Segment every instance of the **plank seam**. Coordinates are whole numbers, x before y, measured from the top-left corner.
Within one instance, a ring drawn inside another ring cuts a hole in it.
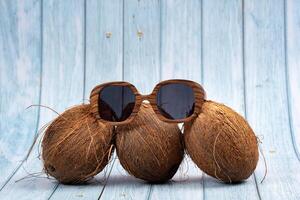
[[[124,43],[125,45],[125,31],[124,33],[125,27],[125,22],[124,18],[125,14],[125,0],[123,0],[122,3],[123,3],[122,8],[122,16],[123,14],[122,21],[122,79],[124,82],[124,76],[125,78],[124,71],[124,67],[125,57],[124,59],[125,55],[125,50],[124,45],[125,47]]]
[[[44,42],[43,37],[43,0],[41,0],[40,10],[41,14],[40,32],[41,43],[40,48],[40,80],[39,95],[39,99],[38,101],[39,105],[41,104],[42,100],[42,96],[43,78],[43,40]],[[41,112],[40,106],[38,106],[38,110],[37,123],[35,131],[35,136],[37,136],[39,127],[40,119],[40,110]]]
[[[258,185],[256,174],[254,171],[253,174],[254,179],[257,192],[258,198],[261,200],[262,199],[261,196],[260,191]]]
[[[285,60],[284,58],[285,66],[285,80],[286,92],[287,104],[288,116],[290,133],[294,151],[299,162],[300,160],[300,153],[295,141],[295,133],[293,123],[293,116],[291,112],[291,94],[290,89],[291,85],[289,83],[289,77],[288,60],[287,55],[288,51],[287,46],[287,22],[286,24],[287,16],[287,2],[288,1],[284,0],[284,52]]]
[[[84,14],[83,19],[84,17],[83,35],[84,50],[83,61],[83,93],[82,97],[83,96],[82,102],[83,104],[85,100],[86,84],[86,54],[87,56],[86,51],[86,26],[87,28],[86,21],[86,0],[84,0]]]
[[[159,3],[159,24],[160,22],[159,27],[159,81],[162,81],[162,1],[160,0]]]
[[[3,189],[9,182],[16,173],[20,168],[24,162],[23,160],[19,165],[11,174],[7,179],[0,189],[0,193]]]
[[[247,103],[246,80],[246,70],[245,53],[245,4],[244,0],[242,0],[242,64],[243,74],[242,72],[243,78],[243,93],[244,107],[243,105],[245,118],[247,121]],[[260,200],[262,199],[261,196],[259,188],[257,181],[256,173],[254,172],[253,171],[254,182],[255,180],[255,185],[258,197]]]
[[[58,183],[57,183],[54,188],[52,192],[48,198],[48,200],[50,200],[57,189],[60,184]]]
[[[201,80],[201,82],[204,86],[204,69],[203,62],[204,64],[203,59],[203,31],[204,33],[203,28],[203,0],[200,0],[200,39],[201,45],[200,43],[201,48],[200,57],[200,70],[201,76],[200,74],[201,78],[200,76]]]
[[[202,199],[204,200],[206,195],[205,194],[205,178],[204,180],[205,176],[205,174],[206,173],[202,172],[202,191],[203,189],[202,195]]]
[[[153,189],[153,184],[151,184],[149,188],[148,194],[146,199],[149,200],[151,199],[151,197]]]
[[[203,31],[204,33],[203,28],[203,2],[204,2],[203,0],[199,0],[200,2],[200,39],[201,45],[200,43],[201,48],[200,57],[200,64],[201,82],[204,86],[204,76],[203,55]],[[202,199],[205,200],[205,178],[204,180],[205,175],[203,171],[202,174]]]
[[[113,168],[116,160],[117,159],[117,155],[116,154],[111,167],[107,178],[103,186],[99,195],[98,200],[100,200],[100,199],[103,194],[108,182]]]

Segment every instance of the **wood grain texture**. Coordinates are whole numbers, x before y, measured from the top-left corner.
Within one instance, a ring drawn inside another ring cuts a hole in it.
[[[285,64],[285,34],[284,1],[278,1],[275,3],[272,1],[263,1],[255,0],[253,1],[245,1],[245,70],[247,114],[248,119],[257,135],[263,140],[262,148],[268,164],[268,174],[264,183],[258,185],[260,194],[262,199],[299,199],[300,195],[298,188],[300,181],[300,176],[299,172],[300,168],[299,162],[294,151],[289,123],[288,102],[286,90]],[[262,160],[256,171],[258,178],[262,178],[264,173],[264,168]]]
[[[207,91],[208,99],[223,103],[232,108],[242,115],[244,115],[244,94],[243,71],[243,12],[242,1],[238,0],[231,1],[221,0],[204,0],[203,4],[203,85]],[[247,181],[242,184],[228,185],[215,181],[212,181],[205,175],[204,183],[205,199],[260,199],[256,190],[256,184],[253,175]]]
[[[0,190],[17,170],[26,154],[26,150],[30,147],[32,141],[36,133],[38,117],[38,108],[25,109],[30,105],[39,103],[40,78],[41,60],[40,52],[41,44],[41,37],[40,26],[41,22],[40,13],[40,2],[30,0],[26,2],[6,1],[0,1]]]
[[[202,53],[201,44],[201,1],[177,0],[172,1],[161,1],[161,63],[162,79],[178,78],[189,79],[199,82],[201,81],[201,51]]]
[[[189,79],[201,83],[201,12],[201,1],[182,1],[176,0],[178,1],[161,1],[161,73],[162,80],[176,78]],[[202,173],[191,160],[192,159],[186,157],[175,175],[171,181],[164,185],[153,185],[149,198],[150,199],[202,199],[203,195],[202,184],[203,180]]]
[[[291,0],[286,2],[286,11],[285,9],[286,17],[286,24],[285,28],[286,34],[286,78],[288,82],[287,89],[289,99],[289,103],[290,121],[292,129],[292,137],[294,145],[295,150],[299,160],[300,158],[300,104],[298,103],[300,100],[300,84],[299,80],[300,74],[300,39],[299,41],[300,33],[300,13],[298,12],[300,8],[300,0]]]
[[[43,37],[42,61],[43,66],[42,83],[42,89],[41,104],[48,106],[61,113],[65,108],[79,103],[82,98],[83,90],[83,5],[83,1],[54,1],[43,1],[42,17],[43,23],[42,29]],[[42,162],[37,158],[38,154],[38,150],[36,145],[33,152],[28,159],[12,178],[0,194],[0,199],[37,199],[48,199],[52,194],[57,186],[57,182],[49,180],[45,178],[37,178],[33,177],[17,182],[16,181],[28,175],[28,173],[42,172]],[[57,116],[48,110],[41,109],[41,117],[39,123],[40,128]]]
[[[243,52],[242,48],[243,28],[243,10],[242,1],[236,0],[231,1],[203,0],[203,67],[204,65],[203,74],[203,83],[207,91],[208,98],[212,99],[215,101],[221,102],[236,109],[239,113],[243,113],[244,109],[243,89]]]

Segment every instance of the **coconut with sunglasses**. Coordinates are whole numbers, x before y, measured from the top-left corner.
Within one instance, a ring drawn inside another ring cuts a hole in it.
[[[176,123],[188,120],[200,110],[204,97],[204,92],[200,85],[190,81],[180,80],[172,80],[159,83],[154,89],[151,95],[147,96],[140,95],[134,86],[125,82],[116,82],[104,84],[96,87],[91,94],[91,102],[96,118],[112,125],[117,125],[115,142],[118,157],[122,166],[126,169],[128,173],[140,179],[151,182],[163,182],[172,178],[176,172],[184,156],[184,147],[182,141],[182,134]],[[148,99],[150,103],[141,102]]]
[[[128,124],[118,126],[116,130],[116,142],[115,140],[117,154],[121,164],[127,172],[137,178],[150,182],[163,182],[172,178],[176,172],[183,159],[184,151],[182,136],[181,132],[177,125],[164,122],[159,120],[149,104],[143,103],[135,118]]]

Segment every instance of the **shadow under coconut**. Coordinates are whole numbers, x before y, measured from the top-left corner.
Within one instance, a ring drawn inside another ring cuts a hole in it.
[[[107,186],[125,185],[138,185],[136,184],[144,185],[148,185],[149,183],[139,179],[133,177],[129,175],[113,175],[115,176],[110,176],[109,179]]]
[[[225,187],[233,187],[242,185],[247,183],[247,181],[242,181],[238,182],[230,183],[223,182],[216,179],[208,176],[206,174],[204,177],[204,183],[206,188],[210,188]],[[201,179],[201,183],[203,183],[202,181]]]
[[[106,187],[109,187],[121,185],[133,186],[139,185],[144,186],[148,185],[167,186],[184,185],[186,186],[198,184],[203,184],[203,179],[201,176],[197,177],[191,177],[185,180],[172,180],[172,179],[166,182],[162,182],[154,183],[144,181],[133,177],[129,175],[115,175],[109,177],[109,181],[107,183]],[[236,183],[230,183],[232,184],[222,182],[213,178],[208,176],[204,176],[204,183],[206,188],[228,187],[230,187],[239,186],[245,183],[246,185],[247,181],[243,181]],[[95,184],[99,184],[99,181],[98,183]]]
[[[186,186],[198,184],[202,185],[204,181],[205,187],[206,188],[211,188],[226,187],[230,187],[239,186],[243,184],[246,184],[247,181],[243,181],[234,183],[228,183],[222,182],[213,178],[205,175],[203,179],[201,176],[197,177],[193,176],[195,177],[190,177],[184,180],[170,180],[166,182],[162,183],[149,183],[152,185],[158,185],[156,186],[165,185],[173,186],[178,185],[182,185]]]
[[[184,186],[185,187],[194,188],[195,184],[203,185],[203,180],[201,176],[197,177],[191,177],[185,180],[170,180],[166,182],[160,183],[151,183],[140,180],[130,176],[118,175],[116,176],[110,176],[106,183],[103,179],[103,177],[97,177],[90,180],[88,182],[75,185],[64,185],[64,187],[75,187],[79,189],[79,187],[99,187],[99,185],[106,185],[106,187],[125,186],[130,187],[134,186],[135,187],[139,185],[142,187],[153,185],[153,186],[172,187]],[[28,188],[32,190],[34,188],[38,189],[39,191],[43,190],[47,191],[51,188],[55,188],[59,181],[50,180],[46,178],[33,178],[30,180],[25,180],[18,182],[17,187],[24,189]],[[232,187],[239,186],[243,184],[247,183],[247,181],[243,181],[238,183],[231,184],[222,182],[208,176],[204,176],[204,180],[205,188],[213,188]],[[29,182],[34,182],[35,187],[27,183]]]

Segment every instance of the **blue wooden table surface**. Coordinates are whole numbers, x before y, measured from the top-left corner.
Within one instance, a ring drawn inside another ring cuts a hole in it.
[[[284,199],[300,199],[300,19],[300,0],[127,0],[63,0],[0,0],[0,199],[179,199],[261,199],[265,200]],[[163,185],[147,184],[128,175],[121,167],[117,157],[89,185],[67,186],[45,178],[42,172],[42,163],[38,158],[37,144],[27,161],[23,161],[39,129],[56,116],[52,111],[38,107],[26,109],[30,104],[39,104],[46,105],[60,112],[73,105],[88,101],[90,90],[99,83],[116,80],[125,80],[131,82],[144,94],[149,93],[158,81],[170,78],[178,78],[191,79],[203,84],[208,94],[208,98],[224,103],[245,116],[262,142],[261,146],[267,162],[268,172],[266,180],[260,183],[265,171],[264,163],[261,156],[255,173],[245,182],[235,185],[223,184],[203,173],[187,158],[171,182]]]

